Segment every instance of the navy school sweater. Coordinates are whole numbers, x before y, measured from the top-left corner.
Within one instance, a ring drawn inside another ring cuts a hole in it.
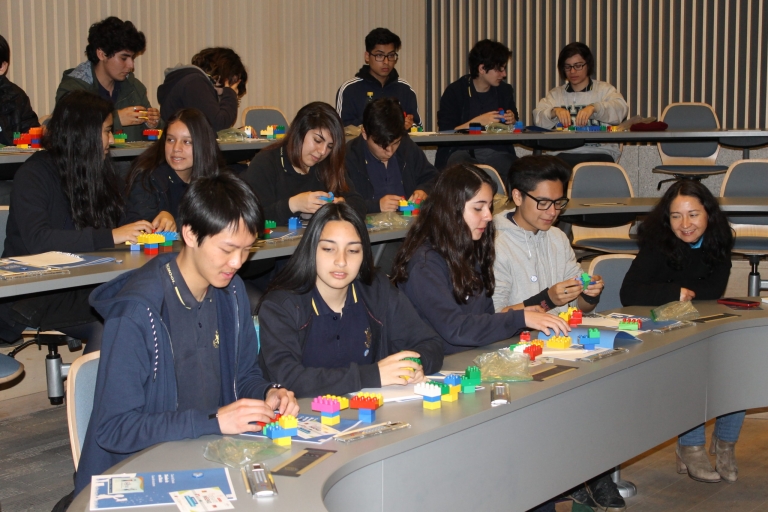
[[[418,110],[418,104],[415,92],[407,81],[400,78],[396,69],[392,69],[384,85],[370,73],[370,66],[364,65],[358,72],[353,79],[347,81],[341,85],[337,92],[336,99],[336,109],[340,116],[344,126],[360,126],[363,121],[363,113],[368,101],[368,92],[373,92],[373,100],[384,97],[392,97],[398,99],[405,113],[413,115],[414,125],[421,126],[422,122]]]

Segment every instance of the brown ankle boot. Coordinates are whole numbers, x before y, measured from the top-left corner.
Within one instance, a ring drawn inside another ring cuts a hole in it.
[[[735,457],[735,442],[726,442],[716,438],[714,431],[712,437],[712,441],[709,452],[716,455],[716,471],[726,482],[733,483],[738,479],[738,469]]]
[[[678,473],[683,474],[687,472],[692,479],[703,482],[711,483],[715,483],[721,480],[720,474],[714,470],[703,446],[683,446],[678,443],[676,452],[677,458],[677,469]]]

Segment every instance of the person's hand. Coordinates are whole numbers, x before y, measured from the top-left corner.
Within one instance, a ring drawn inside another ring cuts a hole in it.
[[[580,110],[576,116],[575,123],[576,126],[585,126],[588,122],[593,113],[594,113],[595,109],[593,105],[589,105],[584,107]]]
[[[696,295],[694,291],[684,288],[681,287],[680,296],[680,301],[690,301],[694,299]]]
[[[420,200],[423,202],[428,196],[428,195],[425,191],[421,190],[415,190],[409,199],[409,201],[414,201]]]
[[[402,351],[378,361],[381,382],[381,386],[392,385],[404,385],[410,383],[416,383],[425,381],[423,369],[417,362],[403,359],[409,357],[420,358],[419,354],[412,351]]]
[[[402,198],[396,195],[389,194],[384,196],[379,200],[381,212],[393,212],[397,211],[399,206],[399,202]]]
[[[151,129],[155,129],[159,125],[160,119],[160,114],[159,110],[155,108],[149,107],[143,113],[146,118],[145,123],[147,127]]]
[[[288,415],[297,416],[300,409],[293,392],[283,388],[273,388],[268,391],[265,402],[273,411],[277,411],[282,415]]]
[[[571,124],[571,114],[567,109],[559,107],[552,108],[552,112],[558,120],[563,127],[569,127]]]
[[[567,323],[562,318],[546,313],[542,313],[525,310],[524,314],[525,318],[525,324],[528,328],[541,331],[548,336],[550,335],[550,329],[552,329],[555,334],[565,336],[571,330]]]
[[[558,306],[562,306],[569,303],[577,298],[583,292],[583,283],[578,279],[573,278],[556,284],[548,288],[548,294],[553,303]]]
[[[526,306],[523,308],[526,312],[527,311],[542,313],[546,313],[546,311],[539,305],[532,305],[530,306]]]
[[[489,112],[480,115],[469,121],[469,123],[479,123],[483,126],[493,123],[499,122],[502,118],[497,110]]]
[[[225,81],[224,87],[230,87],[228,88],[232,89],[236,96],[239,94],[238,87],[240,80],[238,80],[231,83],[228,82],[230,81]]]
[[[124,243],[125,241],[136,242],[139,235],[143,233],[152,233],[153,227],[151,223],[143,220],[119,227],[112,230],[113,238],[115,245]]]
[[[243,398],[218,409],[218,420],[221,433],[227,435],[233,435],[240,434],[244,432],[256,432],[262,428],[255,422],[270,423],[274,417],[274,409],[269,406],[265,401],[253,399],[247,399]]]
[[[157,109],[148,109],[141,105],[131,106],[118,110],[118,114],[121,126],[132,126],[141,124],[149,120],[149,110],[153,110],[157,113]],[[159,112],[155,119],[159,119]]]
[[[152,222],[152,226],[154,231],[176,231],[176,225],[175,220],[171,214],[166,211],[161,211],[155,218]]]
[[[600,295],[604,287],[604,282],[600,275],[592,275],[590,283],[586,290],[583,291],[584,294],[592,297],[596,297]]]
[[[298,194],[289,199],[289,208],[292,212],[296,213],[300,212],[312,214],[329,202],[322,199],[323,197],[328,198],[331,196],[326,192],[318,191],[311,191]]]
[[[414,124],[414,119],[412,114],[407,114],[409,115],[406,115],[404,120],[405,130],[409,132],[411,128]]]
[[[514,124],[517,120],[514,115],[514,113],[510,110],[506,110],[504,117],[504,122],[507,124]]]

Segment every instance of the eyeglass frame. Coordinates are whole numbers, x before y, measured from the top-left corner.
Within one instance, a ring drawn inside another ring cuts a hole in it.
[[[376,62],[383,62],[385,59],[390,62],[397,62],[399,58],[399,54],[396,52],[392,52],[387,54],[381,53],[369,53],[369,55],[373,57]]]
[[[562,211],[566,207],[570,200],[570,199],[566,197],[562,197],[554,200],[550,199],[539,199],[533,196],[527,192],[523,192],[524,195],[536,201],[538,210],[544,211],[548,210],[551,206],[555,205],[555,210]],[[562,206],[558,208],[556,203],[565,201]],[[550,203],[544,208],[540,207],[542,203]]]
[[[581,63],[576,63],[572,65],[568,64],[563,65],[563,70],[566,72],[571,71],[569,70],[574,69],[577,71],[581,71],[584,67],[588,66],[587,65],[586,61]]]

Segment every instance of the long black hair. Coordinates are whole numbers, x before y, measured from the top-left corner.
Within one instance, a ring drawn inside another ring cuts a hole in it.
[[[71,215],[76,229],[93,228],[115,228],[118,224],[124,203],[119,178],[109,155],[104,155],[102,132],[103,124],[113,112],[113,105],[96,95],[83,91],[73,91],[57,102],[41,144],[52,158],[59,172],[62,189],[69,202]]]
[[[640,248],[659,248],[665,256],[670,266],[675,269],[681,269],[684,264],[684,257],[687,244],[675,235],[670,225],[670,210],[672,201],[679,196],[695,197],[700,201],[704,208],[708,217],[707,227],[704,234],[701,248],[703,252],[704,261],[709,267],[713,267],[729,258],[734,242],[734,235],[727,218],[720,208],[717,200],[705,186],[696,180],[681,180],[674,183],[666,192],[661,199],[638,229]]]
[[[126,180],[126,189],[129,194],[137,179],[140,181],[145,190],[150,190],[151,173],[159,166],[166,162],[165,149],[168,129],[174,122],[182,122],[188,129],[192,140],[193,162],[190,183],[202,177],[214,176],[226,168],[226,163],[216,140],[216,135],[205,115],[199,110],[195,108],[186,108],[178,111],[168,120],[167,126],[158,140],[134,160]]]
[[[331,221],[345,221],[352,224],[361,240],[363,260],[357,277],[364,285],[371,285],[374,273],[374,264],[369,235],[364,220],[356,210],[344,202],[339,203],[330,203],[320,208],[312,217],[294,253],[288,262],[276,276],[269,286],[256,309],[257,314],[264,299],[270,292],[278,290],[285,290],[300,294],[306,293],[313,289],[317,280],[316,255],[321,234],[326,224]]]
[[[465,205],[479,192],[484,182],[490,186],[494,194],[498,191],[496,185],[485,172],[470,164],[459,164],[443,171],[437,181],[433,191],[423,203],[420,214],[411,228],[395,258],[391,281],[395,284],[408,280],[407,264],[420,246],[427,241],[445,259],[449,269],[455,301],[460,304],[467,303],[467,297],[477,294],[484,288],[488,298],[493,295],[495,284],[493,265],[495,258],[494,240],[495,234],[493,222],[489,222],[480,240],[474,241],[464,218]],[[480,269],[480,276],[476,269],[478,265]]]

